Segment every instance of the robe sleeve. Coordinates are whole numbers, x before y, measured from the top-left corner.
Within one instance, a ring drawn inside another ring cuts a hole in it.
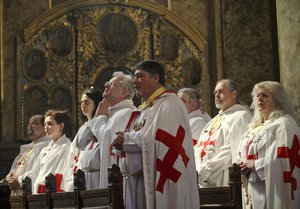
[[[193,119],[189,121],[192,123],[190,123],[194,144],[195,146],[195,144],[199,138],[202,131],[205,126],[206,126],[207,122],[206,120],[199,118],[198,118],[194,120]]]
[[[101,139],[101,136],[98,134],[101,133],[101,129],[103,129],[103,125],[107,124],[108,120],[108,117],[104,115],[101,115],[99,116],[95,118],[94,118],[88,122],[89,127],[90,127],[92,132],[94,135],[98,140]]]

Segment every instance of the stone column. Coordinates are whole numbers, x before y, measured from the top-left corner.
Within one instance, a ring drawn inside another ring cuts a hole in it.
[[[277,12],[278,35],[280,70],[280,79],[282,84],[288,92],[292,98],[294,102],[295,107],[298,118],[298,123],[300,120],[300,90],[299,86],[300,74],[300,12],[300,0],[276,0]]]

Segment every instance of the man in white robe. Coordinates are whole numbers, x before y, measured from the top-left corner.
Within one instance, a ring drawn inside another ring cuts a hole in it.
[[[195,147],[195,152],[196,166],[198,173],[198,182],[200,187],[221,186],[227,186],[229,181],[228,168],[236,161],[240,140],[242,136],[247,129],[252,117],[250,113],[246,107],[238,103],[238,93],[235,85],[233,81],[228,79],[225,79],[218,82],[215,88],[215,99],[216,107],[220,109],[219,114],[216,116],[205,126]]]
[[[124,130],[131,113],[135,108],[132,99],[134,94],[133,89],[132,80],[132,76],[123,74],[122,72],[115,72],[110,80],[105,84],[105,88],[103,94],[103,100],[99,104],[97,110],[95,114],[95,118],[89,121],[88,123],[93,133],[97,137],[100,148],[100,177],[99,188],[106,188],[108,185],[108,168],[112,166],[114,163],[117,164],[115,155],[112,151],[112,146],[111,144],[116,135],[115,133],[120,130]]]
[[[32,178],[32,169],[40,152],[43,148],[49,144],[50,138],[46,136],[44,128],[44,117],[41,115],[34,115],[29,119],[29,123],[27,129],[27,135],[32,141],[31,143],[20,146],[20,152],[14,161],[11,167],[9,174],[5,177],[5,181],[10,185],[12,191],[12,195],[21,195],[22,191],[21,187],[22,185],[22,181],[27,177]]]
[[[194,209],[199,208],[199,199],[194,158],[192,137],[186,109],[175,93],[165,90],[163,86],[165,78],[164,70],[160,64],[154,61],[149,60],[140,62],[134,67],[135,71],[135,77],[133,82],[136,90],[137,95],[141,98],[143,102],[138,111],[133,113],[129,121],[125,132],[120,130],[116,138],[113,143],[121,152],[124,151],[126,155],[121,158],[120,165],[124,177],[123,181],[124,187],[124,203],[126,209],[181,209],[185,208]]]
[[[182,88],[184,89],[180,89],[177,93],[177,96],[182,100],[186,107],[188,113],[189,121],[191,128],[194,146],[196,144],[198,140],[203,129],[208,122],[209,121],[202,111],[200,109],[200,97],[199,95],[194,89],[190,88]]]

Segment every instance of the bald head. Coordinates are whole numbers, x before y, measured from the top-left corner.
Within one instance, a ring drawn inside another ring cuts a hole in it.
[[[27,134],[29,138],[33,141],[37,141],[38,140],[42,137],[45,136],[44,124],[44,117],[41,115],[33,115],[29,120],[29,121],[27,129]]]

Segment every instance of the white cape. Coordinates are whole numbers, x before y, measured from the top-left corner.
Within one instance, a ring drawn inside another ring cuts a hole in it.
[[[260,178],[265,180],[266,192],[267,208],[278,209],[286,208],[293,209],[300,209],[300,140],[299,128],[293,118],[287,115],[274,121],[269,127],[266,133],[266,153],[264,163],[255,163],[258,174]]]
[[[241,137],[247,129],[252,117],[247,108],[239,104],[235,104],[227,109],[223,112],[221,112],[208,123],[203,130],[197,143],[194,147],[195,152],[196,166],[198,173],[200,187],[219,186],[228,186],[229,176],[228,168],[236,161]],[[210,131],[212,124],[214,124],[220,114],[223,115],[219,126],[214,131]]]
[[[60,186],[63,179],[63,174],[65,166],[66,168],[69,152],[69,150],[71,145],[71,141],[64,135],[63,134],[54,144],[52,140],[51,142],[47,147],[43,148],[39,156],[37,166],[35,166],[34,170],[37,175],[37,176],[34,182],[33,193],[41,193],[45,192],[45,177],[51,173],[56,176],[56,190],[58,191],[62,191]]]
[[[143,174],[145,189],[144,191],[131,191],[134,192],[145,192],[146,204],[147,209],[199,209],[199,198],[196,175],[192,137],[187,114],[185,106],[179,98],[173,93],[166,92],[153,101],[153,106],[147,108],[142,111],[136,122],[142,126],[135,131],[130,131],[125,139],[125,143],[135,143],[142,149],[142,156]]]

